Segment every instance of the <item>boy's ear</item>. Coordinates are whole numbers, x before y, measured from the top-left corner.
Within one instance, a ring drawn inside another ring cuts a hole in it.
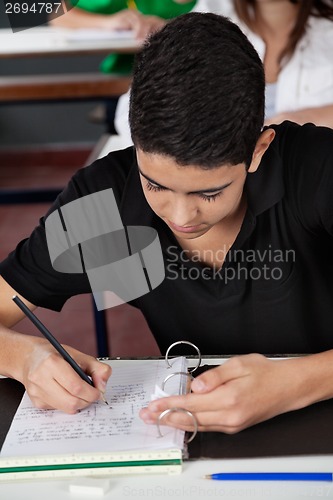
[[[268,128],[260,134],[254,150],[251,163],[249,169],[248,167],[248,172],[252,173],[256,171],[260,164],[262,157],[270,145],[273,140],[275,136],[275,132],[273,128]]]

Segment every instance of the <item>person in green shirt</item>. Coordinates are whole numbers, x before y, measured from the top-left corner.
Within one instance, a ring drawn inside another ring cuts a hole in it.
[[[50,24],[61,27],[77,29],[75,28],[111,30],[119,29],[126,30],[133,30],[136,37],[143,40],[148,35],[164,26],[167,20],[188,12],[195,6],[197,0],[193,0],[184,5],[172,0],[70,0],[75,6],[64,15],[50,21]],[[129,54],[109,54],[102,62],[100,68],[102,72],[107,73],[130,74],[133,62],[133,56]]]
[[[132,30],[138,40],[144,40],[147,36],[163,27],[168,20],[190,11],[196,5],[196,0],[189,1],[185,4],[177,3],[182,0],[70,0],[74,7],[65,14],[48,22],[52,25],[65,28],[76,29],[121,30]],[[100,63],[100,70],[104,73],[111,73],[125,75],[131,74],[134,56],[130,54],[110,54]],[[114,124],[115,114],[118,101],[118,97],[111,97],[105,101],[105,121],[107,128],[107,132],[112,134],[117,133]]]

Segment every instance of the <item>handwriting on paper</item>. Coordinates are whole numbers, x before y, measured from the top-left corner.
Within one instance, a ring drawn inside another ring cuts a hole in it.
[[[161,384],[162,380],[170,373],[166,368],[164,360],[153,360],[149,364],[138,367],[131,366],[114,368],[105,393],[109,406],[100,400],[74,415],[69,415],[56,410],[43,410],[35,408],[27,394],[24,395],[4,444],[1,454],[3,456],[46,454],[142,449],[174,446],[175,430],[169,430],[170,439],[165,439],[164,443],[156,442],[156,427],[146,425],[139,417],[139,410],[148,404],[154,391],[155,384]],[[173,377],[170,381],[170,389],[179,393],[179,378]],[[179,357],[179,362],[173,367],[173,371],[184,371],[184,359]]]

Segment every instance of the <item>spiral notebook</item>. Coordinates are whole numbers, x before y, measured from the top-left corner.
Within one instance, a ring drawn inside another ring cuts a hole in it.
[[[187,377],[178,372],[187,372],[187,358],[179,357],[171,360],[169,367],[163,359],[128,363],[122,366],[112,362],[113,372],[106,389],[105,395],[108,405],[100,401],[74,415],[69,415],[56,410],[42,410],[34,407],[26,392],[23,396],[3,445],[0,457],[0,480],[14,480],[31,478],[70,477],[78,475],[100,475],[161,472],[166,473],[176,473],[181,471],[184,449],[184,431],[161,425],[162,436],[158,435],[156,425],[146,425],[139,417],[139,410],[147,405],[157,391],[164,387],[164,380],[168,378],[167,384],[164,390],[171,394],[182,394],[186,393]],[[170,377],[171,372],[176,375]]]

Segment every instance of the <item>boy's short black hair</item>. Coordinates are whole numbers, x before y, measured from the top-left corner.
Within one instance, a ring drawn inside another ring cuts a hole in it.
[[[135,62],[131,92],[129,120],[134,144],[145,152],[170,156],[180,165],[196,165],[206,169],[223,165],[250,164],[255,145],[262,129],[264,112],[265,77],[262,63],[255,49],[238,27],[225,17],[213,14],[190,13],[177,17],[148,39]]]

